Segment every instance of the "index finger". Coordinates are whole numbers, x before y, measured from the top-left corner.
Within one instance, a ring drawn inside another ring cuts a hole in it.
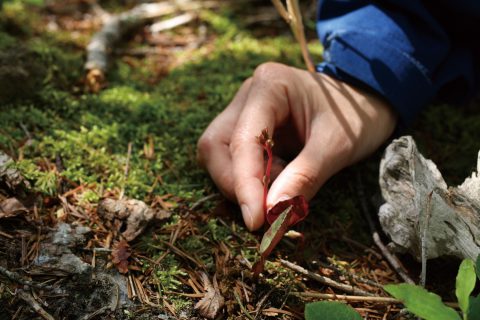
[[[284,72],[275,69],[288,67],[268,64],[258,68],[254,75],[245,105],[234,130],[230,146],[233,168],[233,175],[235,194],[242,211],[243,218],[248,228],[254,230],[262,226],[264,222],[263,201],[263,187],[264,165],[263,149],[256,139],[263,129],[267,128],[272,136],[275,127],[286,119],[288,115],[288,98],[285,92],[285,86],[276,81],[276,79],[283,79],[278,77],[278,72]]]

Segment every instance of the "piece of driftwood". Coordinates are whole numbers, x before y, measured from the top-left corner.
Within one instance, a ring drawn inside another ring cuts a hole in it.
[[[412,137],[405,136],[393,141],[387,148],[380,165],[380,185],[383,197],[386,202],[379,208],[379,219],[383,229],[392,241],[392,247],[401,252],[409,252],[418,260],[432,259],[441,256],[455,256],[462,259],[467,258],[475,259],[480,252],[480,153],[476,171],[459,186],[455,187],[448,187],[436,166],[431,160],[426,159],[420,154]]]
[[[86,80],[86,84],[89,89],[94,92],[100,91],[104,85],[105,78],[105,74],[108,64],[108,55],[115,45],[125,34],[133,29],[163,16],[171,14],[177,11],[191,11],[211,7],[217,3],[210,1],[175,0],[177,1],[172,1],[156,3],[144,3],[136,6],[132,9],[117,15],[110,16],[105,18],[106,21],[100,31],[94,34],[91,40],[87,46],[87,59],[85,64],[85,68],[87,72]]]
[[[101,89],[108,63],[108,54],[115,43],[119,41],[124,34],[130,30],[145,23],[147,21],[172,12],[176,9],[170,3],[162,3],[142,4],[135,7],[131,10],[109,18],[99,32],[95,33],[91,40],[87,46],[87,60],[84,68],[88,71],[86,80],[91,91],[97,92]]]

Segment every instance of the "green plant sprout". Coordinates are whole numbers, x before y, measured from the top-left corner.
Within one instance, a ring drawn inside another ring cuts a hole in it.
[[[419,286],[410,284],[403,283],[401,284],[392,284],[384,286],[385,291],[395,298],[401,300],[409,312],[425,320],[461,320],[459,313],[452,308],[447,306],[441,301],[441,297]],[[463,320],[480,320],[480,294],[476,296],[471,296],[476,284],[476,277],[480,280],[480,255],[475,263],[470,259],[463,260],[460,266],[456,279],[456,295],[459,307],[463,316]],[[340,302],[328,301],[322,301],[306,304],[305,310],[305,320],[312,320],[320,319],[324,320],[359,320],[363,318],[351,307]]]

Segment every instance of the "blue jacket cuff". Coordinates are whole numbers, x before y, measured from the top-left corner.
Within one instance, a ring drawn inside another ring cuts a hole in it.
[[[385,98],[397,112],[403,125],[409,125],[424,105],[431,101],[436,92],[425,67],[411,56],[377,37],[366,32],[361,33],[349,30],[345,31],[332,32],[326,36],[324,43],[324,61],[317,66],[317,71],[325,73],[344,81],[355,85],[359,82],[369,87]]]

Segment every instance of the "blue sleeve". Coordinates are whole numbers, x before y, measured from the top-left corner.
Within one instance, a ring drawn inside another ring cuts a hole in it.
[[[324,47],[324,61],[317,66],[318,71],[326,73],[348,83],[366,86],[383,96],[397,111],[403,125],[409,125],[421,109],[439,95],[444,88],[451,88],[449,94],[455,99],[465,98],[473,93],[476,88],[475,70],[472,52],[466,47],[454,45],[447,31],[422,4],[422,1],[396,0],[373,1],[363,0],[320,0],[317,19],[317,30]]]

